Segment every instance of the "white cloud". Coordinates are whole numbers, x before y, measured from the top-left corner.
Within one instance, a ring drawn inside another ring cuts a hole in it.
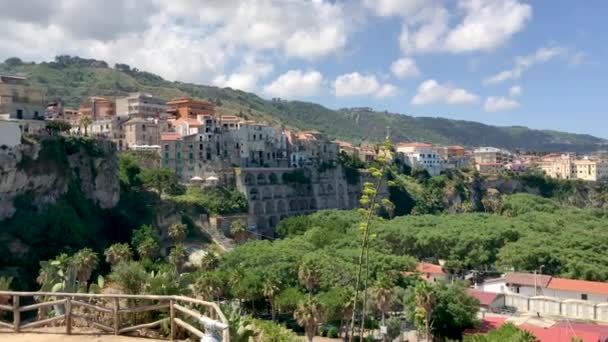
[[[264,87],[264,92],[269,95],[289,99],[303,98],[317,95],[321,90],[323,83],[323,78],[322,74],[314,70],[305,72],[301,70],[290,70],[282,75],[272,82]]]
[[[514,64],[513,68],[502,71],[485,79],[483,84],[495,84],[510,80],[519,79],[525,70],[537,64],[546,62],[558,56],[565,54],[568,51],[564,48],[559,46],[553,46],[549,47],[541,47],[532,54],[525,56],[519,56],[515,58]]]
[[[487,51],[492,50],[504,44],[514,35],[523,29],[532,16],[532,7],[518,0],[458,0],[456,11],[449,11],[443,2],[434,1],[380,0],[373,11],[380,16],[398,15],[403,17],[402,31],[399,39],[402,50],[407,53],[422,53],[439,52],[460,53],[476,51]],[[364,4],[371,8],[374,1],[370,0],[365,0]]]
[[[514,97],[520,96],[522,94],[523,90],[521,86],[520,85],[516,85],[509,88],[509,96]]]
[[[220,75],[213,79],[212,83],[221,87],[228,87],[245,91],[250,92],[256,91],[257,89],[258,80],[263,77],[268,76],[274,70],[274,66],[270,63],[260,62],[255,55],[250,55],[245,57],[241,65],[237,71],[229,75]]]
[[[445,49],[452,52],[462,52],[482,50],[492,50],[508,41],[510,37],[522,30],[525,25],[532,15],[532,9],[530,5],[514,0],[505,0],[501,1],[489,0],[475,0],[471,1],[459,1],[459,7],[464,10],[466,14],[462,22],[453,29],[445,38]]]
[[[401,58],[392,63],[391,68],[391,72],[396,76],[401,79],[411,78],[412,77],[416,77],[420,75],[420,72],[418,68],[414,59],[408,58]]]
[[[428,0],[363,0],[363,5],[377,14],[375,15],[387,17],[392,16],[409,16],[414,14],[424,7]]]
[[[398,95],[399,89],[395,86],[391,84],[383,84],[374,95],[375,97],[380,98],[387,98],[394,97]]]
[[[520,106],[518,102],[512,99],[504,97],[489,96],[486,100],[484,104],[484,110],[489,112],[493,112],[511,110],[516,108]]]
[[[337,97],[367,96],[371,95],[380,98],[391,97],[397,95],[398,89],[394,85],[388,84],[381,84],[375,76],[371,74],[365,75],[355,72],[351,73],[338,76],[334,82],[334,92]]]
[[[432,78],[421,83],[418,88],[417,94],[412,98],[411,103],[414,105],[421,105],[433,103],[460,104],[472,104],[478,102],[479,98],[478,96],[462,88],[456,88],[452,86],[440,84]]]
[[[351,35],[357,27],[357,23],[350,20],[349,4],[325,0],[302,1],[214,0],[145,0],[92,0],[86,1],[58,0],[49,5],[49,1],[37,0],[1,1],[0,22],[0,59],[15,56],[28,60],[47,61],[60,54],[69,54],[105,60],[112,64],[116,62],[126,63],[138,68],[159,74],[165,78],[206,83],[213,82],[252,90],[263,76],[240,68],[245,62],[241,56],[264,55],[275,60],[305,59],[312,60],[340,54],[346,47]]]

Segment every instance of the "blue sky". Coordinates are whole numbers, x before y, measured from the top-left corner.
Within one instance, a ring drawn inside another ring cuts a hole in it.
[[[124,63],[159,74],[168,79],[226,86],[254,92],[266,98],[276,97],[314,101],[332,108],[362,106],[419,116],[437,116],[502,125],[517,125],[590,134],[608,138],[606,104],[608,46],[606,42],[608,1],[441,0],[225,0],[220,2],[213,0],[93,0],[87,1],[57,0],[51,4],[45,0],[0,1],[2,7],[0,31],[0,58],[18,56],[25,60],[48,61],[58,54],[71,54]],[[112,17],[97,15],[111,12]]]

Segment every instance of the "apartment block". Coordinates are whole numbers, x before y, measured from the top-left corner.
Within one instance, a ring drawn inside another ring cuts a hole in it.
[[[414,142],[412,143],[401,143],[396,146],[396,151],[402,160],[411,167],[414,168],[418,167],[426,169],[430,175],[439,175],[445,167],[444,159],[442,159],[434,146],[430,144]]]
[[[94,96],[90,97],[81,104],[79,111],[81,116],[89,116],[94,120],[111,117],[115,116],[115,103],[111,100],[104,97]]]
[[[127,96],[116,99],[116,115],[133,116],[139,116],[145,118],[159,118],[166,115],[167,105],[165,101],[148,93],[135,92],[137,93],[131,93]]]

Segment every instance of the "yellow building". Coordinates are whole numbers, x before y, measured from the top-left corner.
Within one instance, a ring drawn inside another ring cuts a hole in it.
[[[26,78],[13,76],[6,76],[0,75],[0,113],[9,114],[9,117],[15,119],[34,119],[43,118],[46,106],[45,99],[45,94],[43,90],[29,84]]]
[[[574,161],[574,172],[577,179],[589,181],[597,181],[608,177],[608,162],[604,160],[595,160],[586,158],[584,159]]]
[[[543,158],[540,166],[543,172],[548,176],[552,178],[561,179],[575,179],[576,175],[574,172],[573,164],[574,158],[570,155],[565,154],[563,155],[549,155]]]

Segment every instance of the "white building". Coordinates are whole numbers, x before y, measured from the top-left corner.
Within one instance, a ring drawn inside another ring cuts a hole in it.
[[[562,300],[580,300],[600,303],[604,303],[608,302],[608,283],[568,279],[536,274],[512,272],[507,274],[500,278],[486,280],[483,284],[477,285],[478,289],[485,292],[511,294],[518,294],[527,297],[541,296],[552,297]]]
[[[433,145],[421,143],[403,143],[398,145],[397,146],[397,153],[403,157],[405,163],[412,167],[420,167],[426,169],[430,175],[439,175],[444,170],[445,164],[445,160],[442,159],[436,149]]]

